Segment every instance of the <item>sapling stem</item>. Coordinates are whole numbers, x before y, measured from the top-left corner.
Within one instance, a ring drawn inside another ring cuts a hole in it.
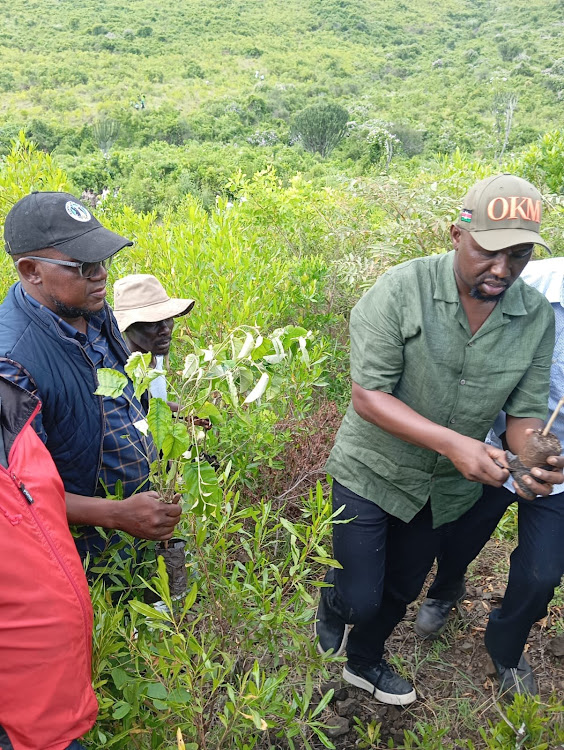
[[[544,429],[543,428],[542,435],[544,436],[548,435],[549,432],[564,403],[564,395],[558,403]]]

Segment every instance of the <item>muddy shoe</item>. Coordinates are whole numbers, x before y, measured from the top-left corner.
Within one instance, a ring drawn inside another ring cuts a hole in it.
[[[522,653],[517,667],[505,667],[492,657],[492,661],[496,670],[499,681],[500,694],[505,698],[511,701],[516,694],[534,695],[538,695],[538,690],[531,666]]]
[[[426,598],[420,607],[415,624],[415,633],[422,638],[429,639],[434,639],[441,633],[447,623],[448,617],[453,607],[466,596],[466,588],[463,581],[459,595],[453,600],[446,600]]]
[[[382,659],[379,664],[371,667],[363,667],[347,662],[343,670],[343,679],[347,682],[370,693],[376,699],[389,705],[402,706],[408,705],[416,700],[416,691],[410,683],[395,672],[386,661]]]

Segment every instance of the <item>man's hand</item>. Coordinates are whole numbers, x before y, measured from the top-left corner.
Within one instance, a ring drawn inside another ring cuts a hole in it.
[[[498,487],[502,486],[509,476],[505,451],[471,438],[453,432],[453,438],[449,450],[445,454],[464,477],[469,480]]]
[[[172,538],[175,527],[181,517],[181,509],[178,504],[181,495],[176,495],[172,503],[166,503],[160,502],[158,493],[154,491],[146,491],[129,497],[119,502],[114,502],[115,522],[115,528],[122,530],[138,538],[161,541]]]
[[[555,467],[554,471],[549,471],[538,468],[532,468],[530,474],[524,475],[521,481],[536,495],[547,496],[551,494],[553,486],[564,483],[564,456],[552,456],[547,459],[547,463]],[[523,496],[516,482],[515,484],[515,490],[522,498]],[[535,478],[542,480],[545,484],[540,483],[535,481]],[[525,498],[530,500],[532,498]]]

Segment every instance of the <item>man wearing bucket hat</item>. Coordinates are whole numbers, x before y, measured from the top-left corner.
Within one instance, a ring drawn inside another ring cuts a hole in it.
[[[529,182],[510,175],[499,175],[480,182],[467,194],[457,220],[450,228],[453,252],[411,260],[387,271],[353,308],[350,319],[352,400],[336,438],[326,469],[333,477],[333,509],[344,522],[333,526],[334,556],[342,567],[328,571],[317,613],[316,632],[320,652],[338,654],[348,651],[343,679],[388,704],[407,705],[417,698],[413,686],[389,666],[383,657],[386,640],[418,594],[437,553],[443,531],[477,502],[484,484],[500,487],[509,476],[504,450],[482,442],[501,409],[508,413],[507,441],[511,450],[518,455],[530,428],[539,428],[546,417],[550,368],[554,338],[554,316],[546,298],[517,279],[532,255],[534,244],[546,245],[540,235],[541,195]],[[548,495],[553,485],[563,481],[563,457],[551,457],[555,472],[539,471],[533,475],[549,484],[540,484],[530,475],[525,482],[535,494]]]
[[[146,274],[133,274],[117,280],[114,285],[114,313],[119,327],[130,350],[152,354],[151,367],[162,370],[171,345],[174,319],[188,314],[194,306],[194,300],[190,299],[170,298],[160,282],[154,276]],[[167,400],[166,380],[164,374],[152,381],[150,388],[151,395]]]
[[[82,556],[101,552],[107,544],[95,527],[123,530],[136,537],[155,540],[170,539],[181,512],[177,505],[160,503],[158,494],[148,489],[149,465],[156,454],[152,442],[134,426],[146,412],[134,395],[131,382],[118,400],[95,395],[98,368],[112,367],[123,372],[129,354],[105,298],[108,267],[114,255],[132,242],[104,228],[84,205],[71,194],[56,192],[33,192],[16,203],[7,215],[4,227],[5,248],[15,264],[20,280],[12,286],[0,308],[0,374],[40,397],[43,410],[33,423],[52,456],[65,485],[68,522],[80,527],[76,544]],[[124,500],[115,502],[105,496],[122,491]]]

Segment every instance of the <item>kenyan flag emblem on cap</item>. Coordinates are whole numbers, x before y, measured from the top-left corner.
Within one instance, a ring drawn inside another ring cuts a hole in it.
[[[460,220],[465,222],[470,223],[472,219],[472,210],[464,209],[461,212],[460,216]]]

